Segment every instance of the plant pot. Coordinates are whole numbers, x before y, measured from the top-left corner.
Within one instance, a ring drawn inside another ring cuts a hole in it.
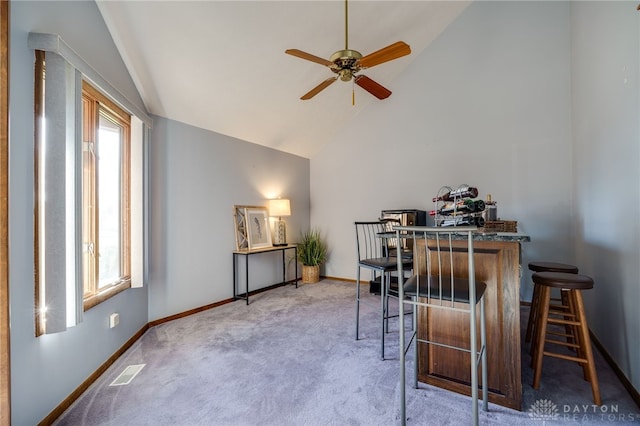
[[[302,283],[305,284],[315,283],[319,282],[319,278],[320,266],[318,265],[312,266],[306,265],[302,265]]]

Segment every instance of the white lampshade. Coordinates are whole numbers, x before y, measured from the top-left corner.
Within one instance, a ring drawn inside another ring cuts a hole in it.
[[[287,245],[286,240],[286,225],[282,217],[291,215],[290,204],[290,199],[273,199],[269,201],[268,207],[270,216],[279,218],[274,224],[274,237],[273,246],[280,246]]]
[[[274,217],[291,216],[290,203],[290,199],[273,199],[269,201],[269,205],[268,207],[270,216]]]

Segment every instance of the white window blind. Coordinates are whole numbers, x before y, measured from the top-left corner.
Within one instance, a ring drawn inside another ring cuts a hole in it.
[[[77,230],[79,198],[78,159],[79,134],[76,122],[76,113],[80,106],[76,100],[81,92],[81,75],[59,55],[48,52],[45,57],[47,69],[46,76],[45,103],[39,162],[40,190],[39,232],[40,266],[39,277],[41,312],[44,310],[46,332],[51,333],[66,330],[67,326],[73,326],[82,320],[82,304],[77,308],[78,293],[82,302],[82,285],[76,259],[76,254],[80,248],[80,237]]]
[[[145,178],[146,164],[145,146],[146,134],[145,124],[134,115],[131,120],[131,173],[130,177],[131,187],[131,199],[130,203],[131,217],[131,287],[141,287],[144,285],[145,269],[145,263],[143,253],[146,253],[145,236],[145,196],[146,192],[145,188],[146,180]]]

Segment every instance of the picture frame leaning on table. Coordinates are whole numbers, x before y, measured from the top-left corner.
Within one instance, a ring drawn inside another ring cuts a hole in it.
[[[272,247],[271,229],[270,227],[268,209],[264,206],[246,206],[236,205],[234,208],[234,218],[236,242],[236,251],[249,251],[262,248],[267,248]]]

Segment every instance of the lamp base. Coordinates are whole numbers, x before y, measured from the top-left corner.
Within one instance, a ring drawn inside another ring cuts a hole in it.
[[[287,246],[286,237],[286,226],[285,222],[281,218],[275,222],[274,231],[273,246]]]

